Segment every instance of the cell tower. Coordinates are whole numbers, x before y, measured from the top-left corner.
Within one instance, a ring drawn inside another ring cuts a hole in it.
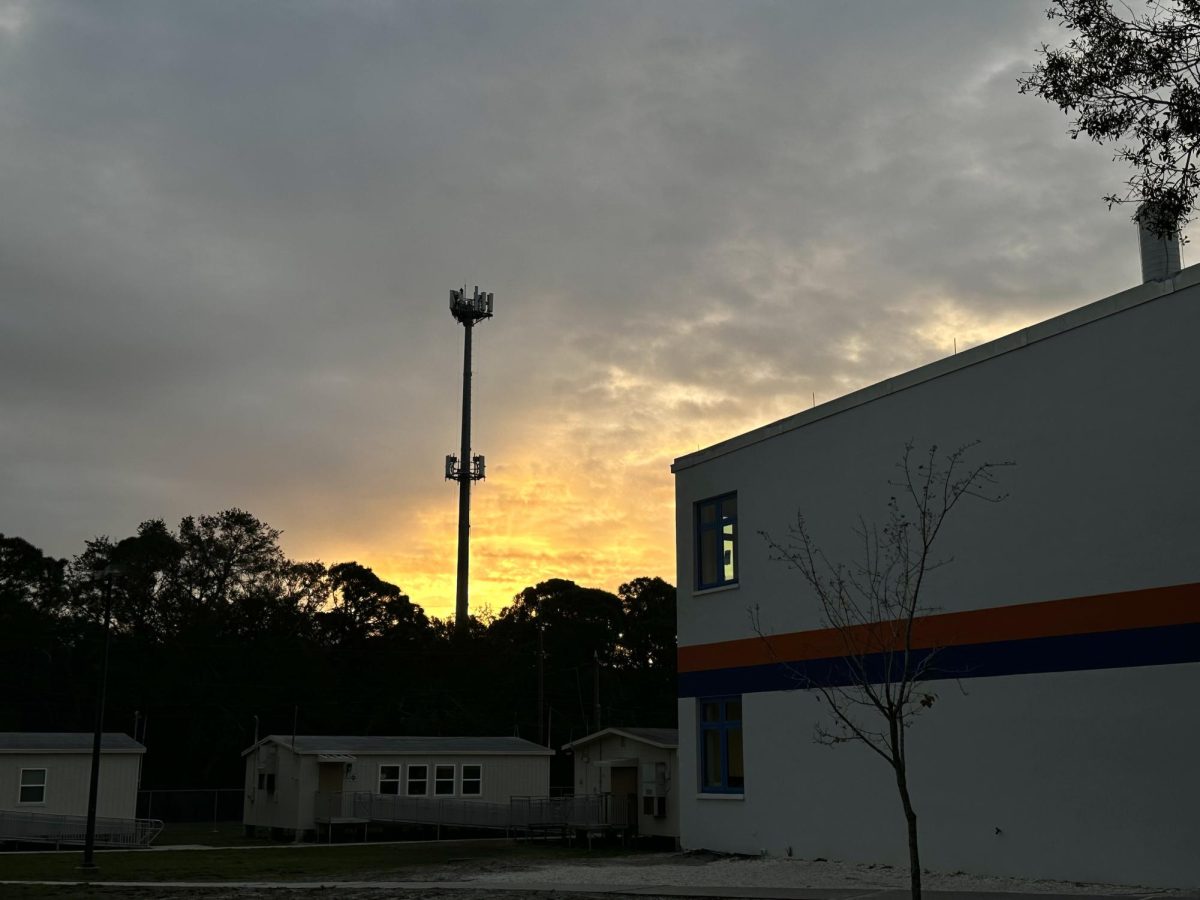
[[[493,316],[493,294],[482,292],[475,285],[474,296],[468,296],[465,287],[461,290],[450,290],[449,308],[454,318],[464,326],[465,332],[462,402],[462,424],[460,456],[447,455],[445,462],[445,478],[459,482],[459,506],[458,551],[455,630],[460,633],[465,632],[468,622],[469,540],[470,522],[470,492],[471,482],[485,478],[485,458],[481,455],[472,455],[470,429],[471,423],[472,333],[475,323]]]

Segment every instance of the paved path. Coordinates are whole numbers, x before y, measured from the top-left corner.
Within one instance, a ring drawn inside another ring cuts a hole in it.
[[[516,894],[599,895],[687,898],[733,898],[737,900],[908,900],[909,891],[893,889],[815,889],[775,887],[683,886],[650,884],[610,886],[590,884],[539,883],[532,878],[529,882],[496,884],[480,881],[349,881],[216,882],[153,881],[149,882],[117,881],[78,882],[58,881],[0,881],[0,885],[84,886],[146,890],[162,889],[185,890],[327,890],[371,892],[472,892]],[[929,900],[1149,900],[1158,894],[1098,895],[1029,894],[1006,892],[982,892],[925,890],[922,895]]]

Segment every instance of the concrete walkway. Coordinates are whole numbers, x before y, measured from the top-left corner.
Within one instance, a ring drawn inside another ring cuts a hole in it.
[[[696,898],[734,898],[738,900],[908,900],[908,890],[817,889],[771,887],[687,886],[645,884],[617,886],[590,884],[539,883],[532,878],[529,882],[496,884],[485,881],[231,881],[154,881],[146,882],[124,881],[0,881],[0,885],[94,886],[151,890],[155,889],[222,890],[239,889],[254,890],[287,889],[296,891],[330,889],[368,891],[442,891],[447,892],[464,891],[504,893],[530,893],[632,896]],[[1151,900],[1160,894],[1097,895],[1077,894],[1033,894],[1009,892],[925,891],[922,895],[929,900]]]

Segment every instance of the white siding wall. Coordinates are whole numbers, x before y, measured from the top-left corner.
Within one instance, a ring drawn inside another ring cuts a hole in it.
[[[415,764],[427,766],[428,783],[426,796],[464,797],[461,791],[462,765],[480,765],[482,769],[482,794],[465,797],[490,802],[508,802],[512,796],[549,796],[549,757],[535,757],[465,754],[437,755],[375,755],[357,754],[345,790],[378,792],[379,767],[385,765],[402,765],[400,790],[402,795],[406,795],[408,767]],[[455,765],[455,792],[449,795],[435,795],[434,790],[435,765]]]
[[[479,754],[427,755],[357,753],[343,784],[343,791],[379,793],[379,766],[398,765],[402,766],[400,792],[405,796],[409,764],[427,765],[427,797],[434,797],[435,764],[451,764],[455,766],[455,794],[442,796],[461,798],[461,773],[463,764],[482,765],[482,795],[467,798],[506,804],[514,796],[547,796],[549,792],[549,757],[534,757]],[[275,794],[273,798],[257,788],[257,763],[253,753],[246,757],[246,800],[244,804],[244,824],[255,826],[305,830],[315,829],[314,802],[318,788],[319,764],[315,755],[296,756],[285,746],[279,746]],[[266,753],[270,745],[255,752]]]
[[[880,520],[904,441],[949,448],[982,438],[976,459],[1017,461],[1000,475],[1011,498],[999,505],[965,502],[950,519],[939,554],[956,560],[928,583],[927,603],[954,612],[1200,581],[1200,470],[1194,459],[1200,440],[1200,287],[1187,289],[702,462],[676,474],[680,647],[756,636],[749,611],[757,605],[767,634],[820,628],[820,613],[795,572],[769,558],[760,529],[780,538],[802,508],[814,537],[833,560],[857,560],[851,528],[858,513]],[[1200,771],[1193,749],[1200,744],[1199,664],[967,679],[962,696],[953,682],[938,683],[939,702],[910,732],[915,802],[923,835],[923,859],[932,866],[1021,875],[1192,885],[1200,881]],[[684,846],[904,863],[903,820],[887,766],[858,747],[819,748],[811,737],[821,711],[802,691],[744,696],[745,799],[705,798],[696,789],[695,698],[679,701],[680,767],[690,781],[681,812]],[[739,586],[693,597],[693,502],[730,491],[738,491]],[[1200,279],[1194,269],[1181,275],[1180,285]]]
[[[637,756],[637,746],[622,746],[616,735],[607,735],[574,748],[573,763],[575,782],[574,790],[577,795],[588,794],[607,793],[611,791],[611,768],[595,764],[602,760]]]
[[[638,761],[638,826],[640,834],[679,837],[679,785],[677,781],[677,755],[675,751],[660,748],[629,738],[609,734],[574,748],[574,790],[577,795],[611,792],[611,767],[596,765],[603,760],[634,758]],[[641,804],[641,764],[663,762],[667,768],[667,815],[662,818],[643,814]]]
[[[90,781],[91,757],[89,753],[0,753],[0,809],[63,815],[86,815]],[[136,810],[140,753],[102,753],[97,801],[97,815],[101,817],[134,818]],[[20,770],[45,768],[47,772],[45,802],[41,804],[19,804]]]
[[[312,793],[316,791],[315,782],[308,791],[308,820],[304,821],[297,817],[302,814],[303,798],[296,758],[288,748],[267,743],[246,757],[246,779],[243,824],[261,827],[302,830],[312,827]],[[267,768],[262,771],[275,773],[275,790],[273,794],[257,787],[260,760]]]

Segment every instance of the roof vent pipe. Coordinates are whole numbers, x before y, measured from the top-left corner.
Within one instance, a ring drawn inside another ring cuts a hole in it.
[[[1181,268],[1180,244],[1177,231],[1165,236],[1158,236],[1146,226],[1143,210],[1139,209],[1137,217],[1143,282],[1160,281],[1173,277]]]

